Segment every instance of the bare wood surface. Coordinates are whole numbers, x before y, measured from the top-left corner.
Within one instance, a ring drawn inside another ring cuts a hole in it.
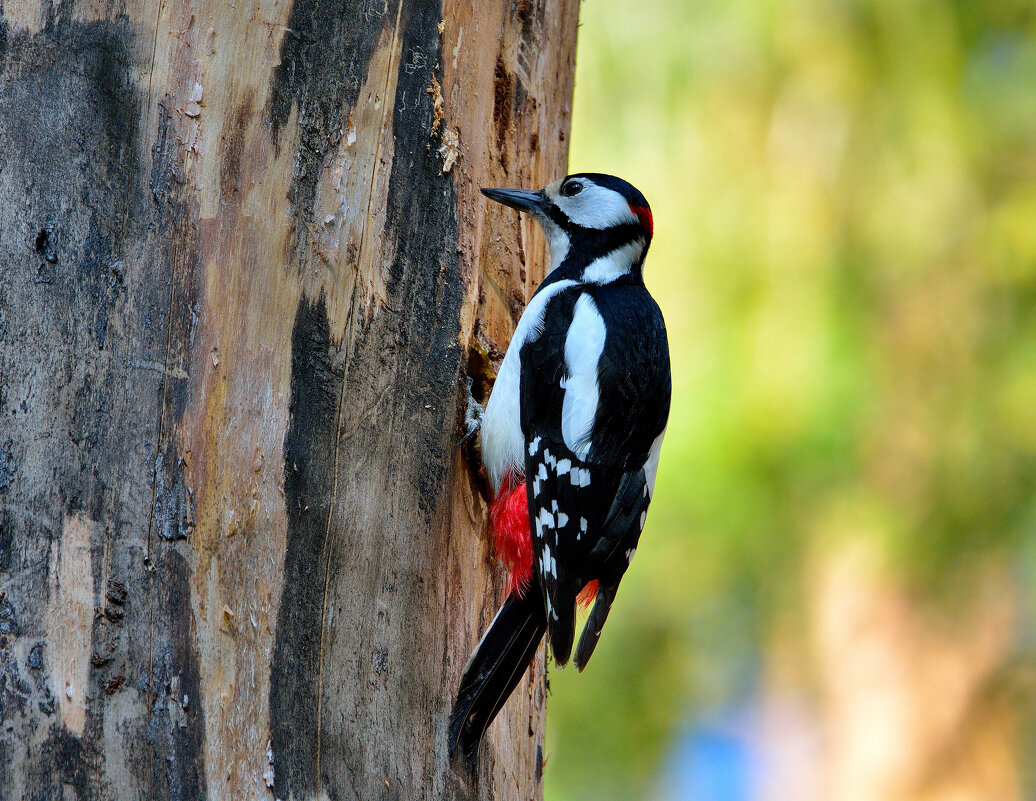
[[[9,0],[0,8],[0,747],[0,799],[533,798],[541,796],[543,661],[490,732],[477,785],[468,789],[445,763],[445,722],[462,666],[503,595],[502,577],[490,554],[478,478],[456,449],[462,373],[471,368],[484,390],[525,300],[543,272],[543,242],[506,209],[489,210],[476,191],[482,185],[540,186],[565,170],[578,4],[573,0],[433,4],[378,0],[45,2]]]

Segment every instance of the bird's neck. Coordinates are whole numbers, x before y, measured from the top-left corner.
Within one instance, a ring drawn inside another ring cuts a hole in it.
[[[571,280],[581,284],[592,284],[603,285],[618,282],[643,283],[643,263],[648,244],[641,235],[610,236],[608,231],[595,232],[594,241],[577,244],[569,240],[557,247],[551,245],[552,268],[543,286],[561,280]]]

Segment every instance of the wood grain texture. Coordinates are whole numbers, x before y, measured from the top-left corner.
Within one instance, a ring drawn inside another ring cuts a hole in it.
[[[543,241],[508,209],[487,209],[479,185],[540,186],[565,171],[578,4],[573,0],[417,3],[388,0],[217,0],[42,3],[20,0],[0,7],[0,599],[0,798],[81,799],[536,798],[541,796],[543,660],[491,730],[479,777],[455,776],[445,761],[445,724],[462,665],[503,596],[503,576],[489,549],[479,477],[455,446],[465,369],[485,392],[525,300],[543,273]]]

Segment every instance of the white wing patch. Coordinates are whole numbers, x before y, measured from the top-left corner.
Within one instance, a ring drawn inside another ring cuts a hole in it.
[[[565,359],[568,375],[565,385],[562,412],[562,433],[565,444],[580,460],[586,460],[591,444],[589,437],[596,418],[599,396],[599,389],[597,372],[599,361],[604,349],[606,333],[605,323],[592,298],[587,294],[582,294],[575,303],[572,322],[567,333],[565,345]],[[573,484],[576,482],[573,469]]]
[[[576,284],[573,280],[561,280],[549,285],[533,297],[520,318],[500,368],[498,376],[486,407],[481,431],[482,453],[490,482],[494,492],[499,491],[503,479],[511,469],[524,472],[524,436],[521,429],[520,408],[520,351],[525,342],[541,334],[546,306],[555,295]],[[539,447],[539,441],[529,444],[531,456],[533,446]]]

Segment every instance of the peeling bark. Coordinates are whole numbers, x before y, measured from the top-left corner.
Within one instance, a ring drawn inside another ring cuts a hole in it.
[[[478,477],[455,447],[465,370],[485,393],[519,312],[544,269],[541,237],[505,209],[489,209],[476,190],[485,185],[538,186],[564,172],[578,4],[573,0],[481,4],[327,0],[131,2],[0,5],[0,635],[0,799],[539,798],[544,694],[542,660],[491,730],[476,787],[467,787],[446,765],[445,724],[461,667],[503,596],[503,578],[489,549]]]

